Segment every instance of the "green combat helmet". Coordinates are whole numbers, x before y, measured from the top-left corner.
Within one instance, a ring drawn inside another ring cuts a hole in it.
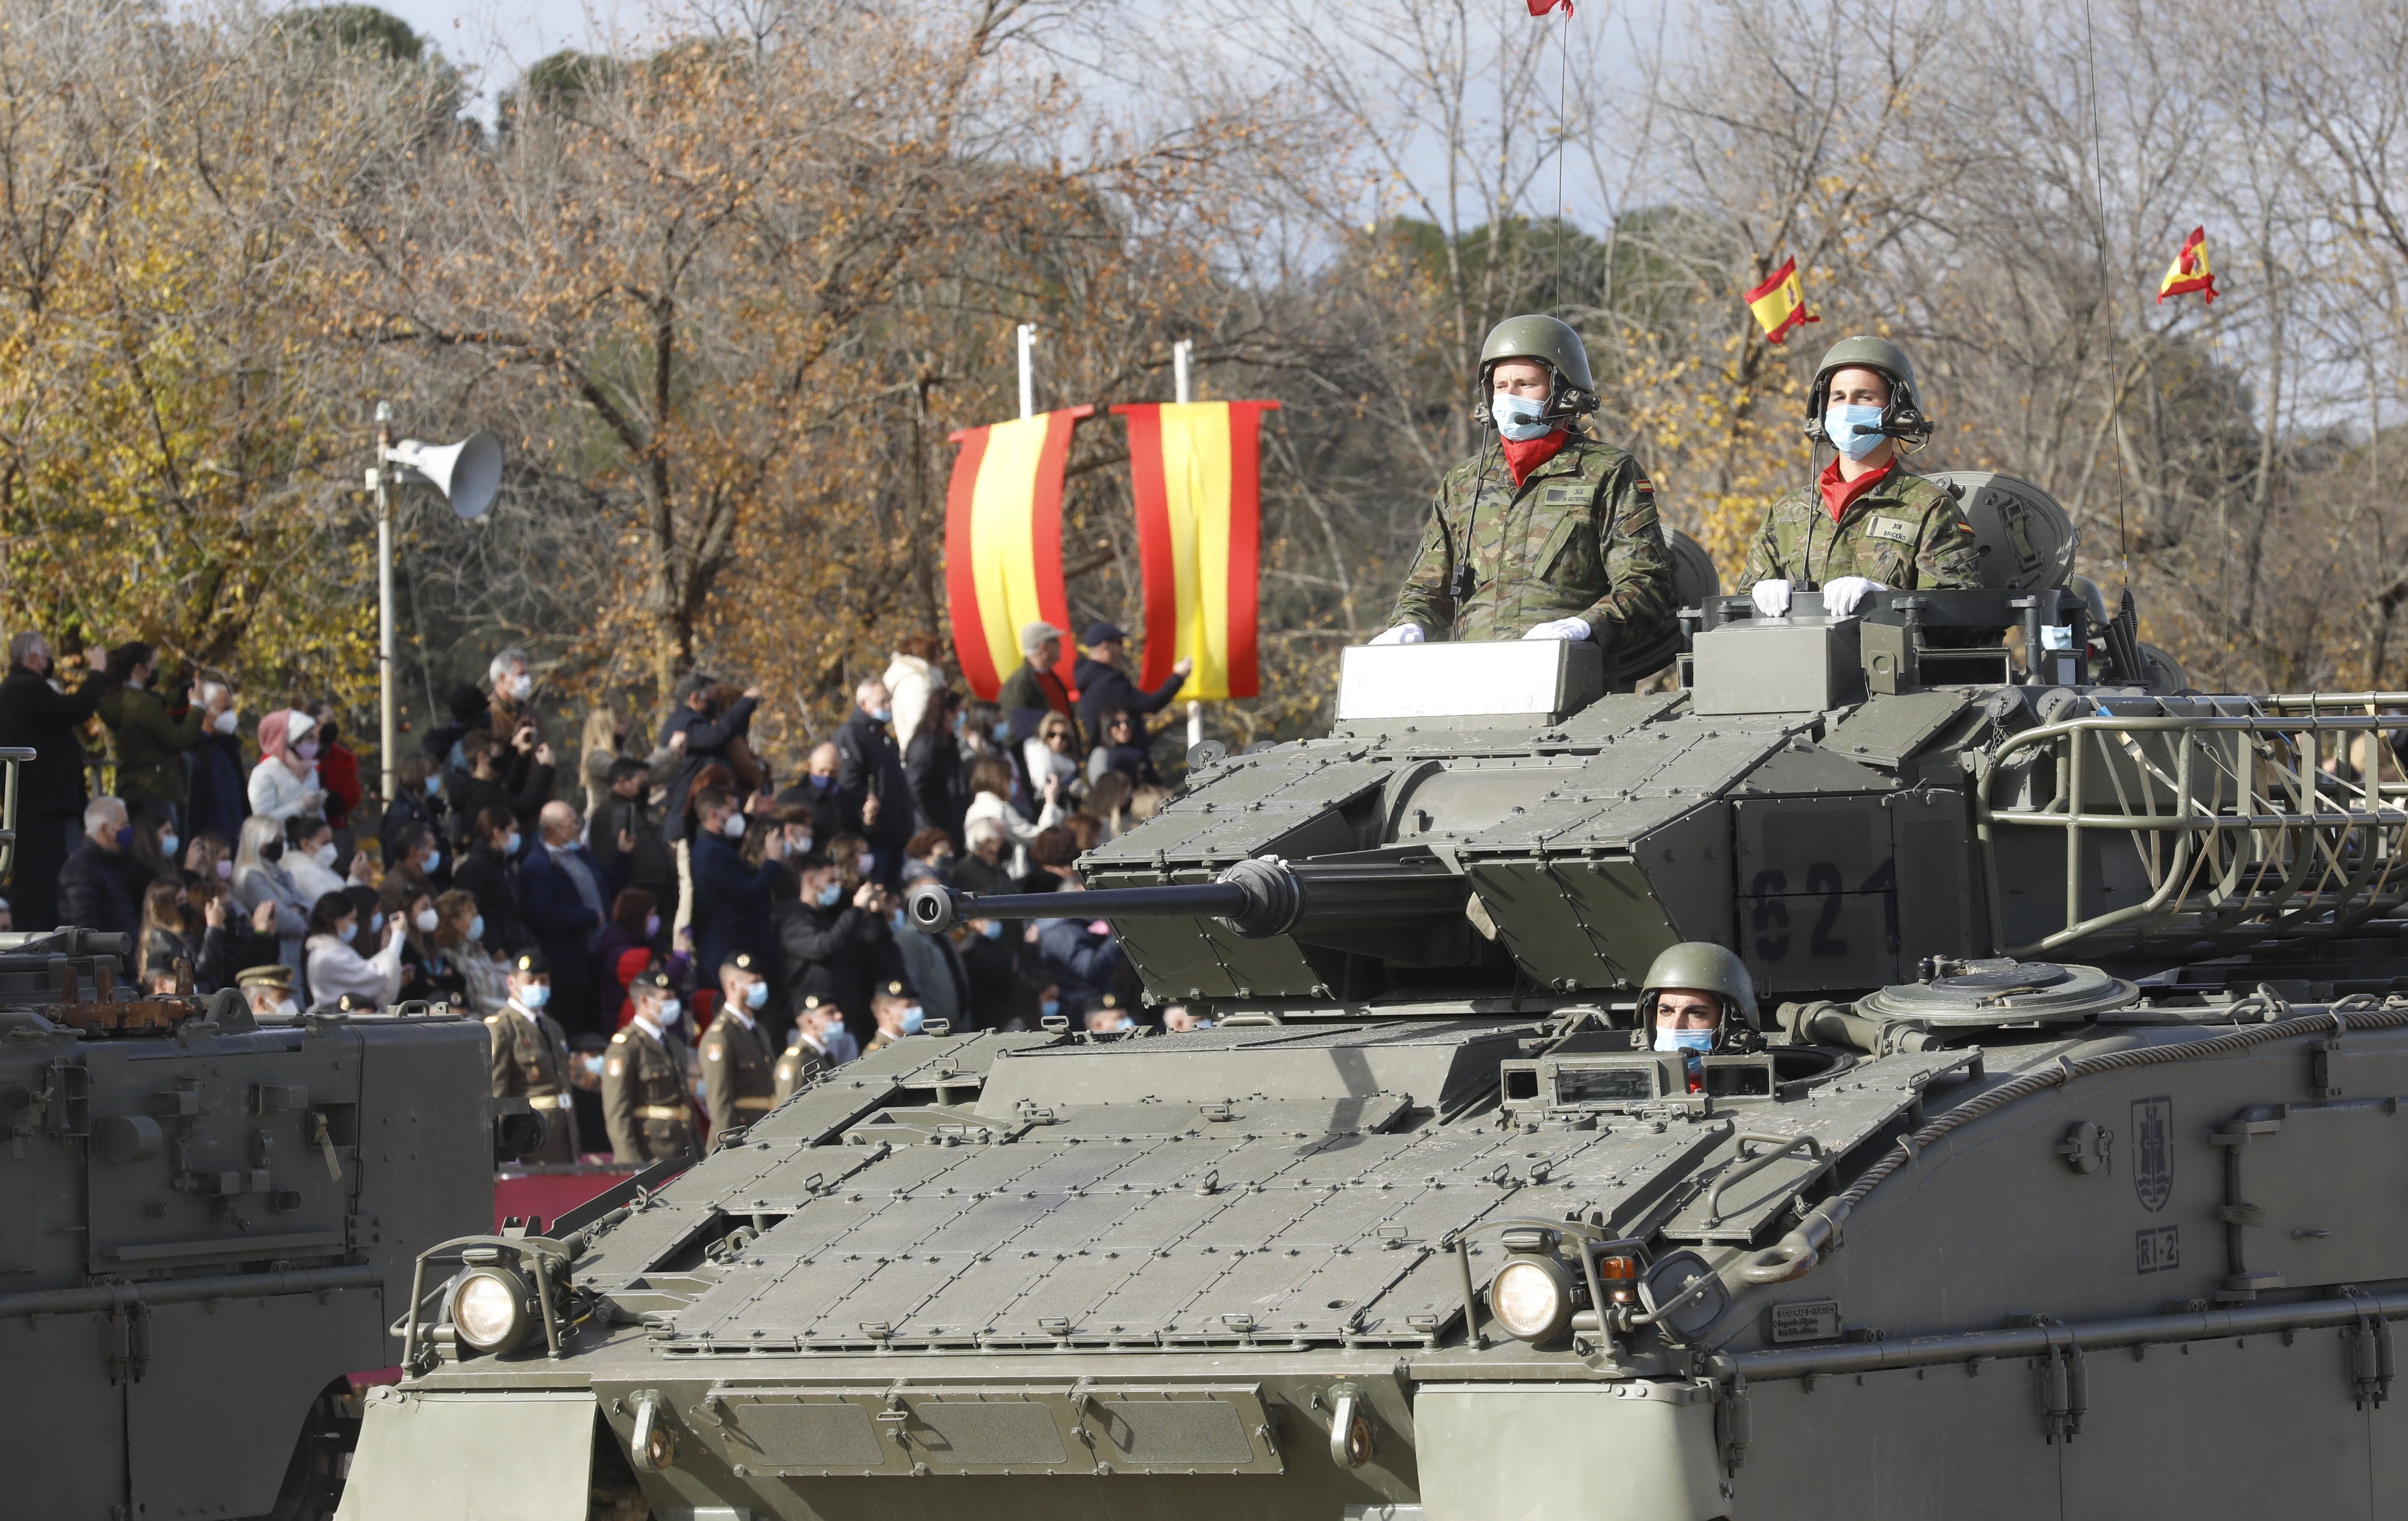
[[[1713,994],[1724,999],[1726,1026],[1734,1014],[1744,1019],[1750,1028],[1760,1027],[1753,980],[1741,958],[1733,951],[1712,941],[1684,941],[1669,947],[1656,957],[1642,981],[1639,1011],[1642,1029],[1654,1024],[1656,994],[1667,989],[1684,989]]]
[[[1826,352],[1807,395],[1804,434],[1812,443],[1828,443],[1824,423],[1829,380],[1837,371],[1848,368],[1870,368],[1882,374],[1891,381],[1891,395],[1883,419],[1884,428],[1906,449],[1919,448],[1934,429],[1921,406],[1913,365],[1900,346],[1885,338],[1860,334],[1840,339]]]
[[[1487,395],[1491,371],[1497,363],[1515,359],[1532,359],[1547,365],[1555,379],[1547,408],[1548,421],[1567,421],[1596,410],[1599,404],[1585,348],[1576,330],[1560,320],[1540,314],[1523,314],[1503,319],[1489,332],[1481,352],[1475,409],[1484,421],[1489,417]]]

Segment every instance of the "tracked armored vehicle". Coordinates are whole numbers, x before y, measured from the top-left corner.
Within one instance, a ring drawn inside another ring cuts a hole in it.
[[[331,1515],[358,1422],[356,1374],[371,1376],[395,1360],[384,1329],[401,1303],[414,1258],[435,1241],[490,1226],[496,1143],[514,1155],[541,1139],[534,1114],[494,1115],[483,1025],[424,1009],[259,1022],[240,994],[136,996],[129,936],[68,929],[0,940],[0,1428],[1,1515],[64,1521],[269,1516],[289,1521]],[[15,769],[33,751],[0,749],[7,799],[0,870],[13,837]]]
[[[1217,1020],[1179,1037],[930,1032],[824,1076],[672,1182],[665,1173],[573,1217],[430,1256],[402,1342],[410,1375],[370,1405],[346,1516],[650,1514],[677,1521],[1269,1516],[1297,1521],[2390,1515],[2408,1506],[2408,1420],[2392,1395],[2392,1320],[2408,1313],[2408,1000],[2400,695],[2205,696],[2011,532],[2001,586],[1757,619],[1744,600],[1696,595],[1677,690],[1617,693],[1592,647],[1534,642],[1347,650],[1334,732],[1237,757],[1200,755],[1189,788],[1159,817],[1085,856],[1075,912],[1111,918],[1150,990]],[[1759,1026],[1694,1064],[1634,1028],[1639,977],[1661,949],[1697,940],[1737,950],[1756,983]],[[1063,897],[968,899],[929,887],[909,904],[919,924],[1062,913]],[[1968,510],[2027,491],[1976,479]]]

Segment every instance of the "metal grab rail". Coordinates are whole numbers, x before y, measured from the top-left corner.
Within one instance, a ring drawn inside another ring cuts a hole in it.
[[[1975,823],[1985,871],[1993,944],[2016,956],[2214,940],[2328,937],[2408,901],[2408,773],[2390,736],[2408,732],[2408,714],[2334,712],[2344,698],[2286,695],[2263,700],[2257,710],[2123,716],[2100,711],[2042,725],[2006,739],[1979,761],[1975,779]],[[2001,827],[2056,829],[2063,836],[2064,911],[2061,926],[2022,945],[2009,945],[1999,859]],[[2086,834],[2119,834],[2128,844],[2150,891],[2143,901],[2085,915],[2084,883],[2108,862],[2106,851],[2086,853]],[[2001,805],[1996,792],[2008,780],[2047,796]],[[2359,707],[2408,706],[2408,694],[2355,694]]]

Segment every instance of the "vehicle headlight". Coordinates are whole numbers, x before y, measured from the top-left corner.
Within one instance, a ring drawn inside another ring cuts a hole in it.
[[[1514,1337],[1536,1343],[1560,1336],[1569,1325],[1571,1312],[1570,1280],[1563,1266],[1551,1257],[1513,1256],[1496,1275],[1489,1288],[1489,1308],[1498,1322]]]
[[[524,1338],[534,1319],[529,1308],[531,1290],[518,1273],[502,1268],[480,1268],[463,1277],[452,1299],[451,1318],[460,1340],[481,1353],[497,1354],[511,1350]]]

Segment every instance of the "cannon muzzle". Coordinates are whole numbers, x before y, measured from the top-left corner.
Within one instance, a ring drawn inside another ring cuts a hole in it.
[[[973,918],[1140,917],[1213,918],[1247,939],[1357,928],[1387,928],[1416,918],[1460,916],[1467,901],[1469,882],[1431,856],[1398,860],[1287,863],[1272,858],[1242,859],[1211,882],[1165,886],[1116,888],[1049,893],[980,896],[927,882],[912,889],[906,898],[907,918],[923,932],[934,934]]]

